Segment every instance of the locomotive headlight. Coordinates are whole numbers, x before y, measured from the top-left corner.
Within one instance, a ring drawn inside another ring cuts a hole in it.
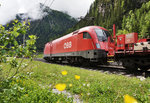
[[[100,49],[101,48],[99,43],[96,43],[97,50],[98,49]]]

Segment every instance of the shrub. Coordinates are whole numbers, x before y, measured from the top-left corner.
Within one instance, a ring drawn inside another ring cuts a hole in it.
[[[58,102],[69,103],[67,102],[71,103],[73,99],[72,98],[68,98],[66,97],[62,94],[54,94],[51,89],[50,91],[47,87],[41,88],[38,84],[31,80],[32,79],[28,77],[23,75],[20,75],[16,77],[8,80],[3,81],[1,86],[0,89],[1,93],[0,91],[0,102],[3,103],[18,103],[16,102],[23,103],[54,103]]]

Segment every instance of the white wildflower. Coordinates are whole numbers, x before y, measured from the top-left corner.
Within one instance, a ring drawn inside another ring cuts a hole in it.
[[[5,38],[8,40],[9,40],[9,37]]]
[[[87,84],[87,87],[91,86],[89,85],[91,84]]]
[[[87,93],[88,97],[90,94],[91,93]]]
[[[35,72],[30,72],[29,76],[30,75],[34,73]]]
[[[20,90],[24,90],[25,89],[20,87]]]
[[[142,81],[146,79],[145,77],[140,77],[141,82]]]

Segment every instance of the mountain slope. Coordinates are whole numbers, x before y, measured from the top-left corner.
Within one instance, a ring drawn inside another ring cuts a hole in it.
[[[124,34],[129,33],[134,31],[135,32],[139,33],[139,37],[142,38],[150,38],[150,1],[148,2],[143,4],[142,7],[133,11],[134,10],[130,10],[130,12],[126,16],[124,15],[122,22],[122,27],[118,32],[118,34]]]
[[[49,7],[45,7],[44,12],[48,14],[46,16],[41,19],[43,20],[38,20],[31,22],[30,30],[30,34],[36,34],[38,37],[36,45],[38,50],[39,51],[43,51],[44,46],[47,42],[56,38],[63,34],[68,28],[70,28],[78,22],[73,18],[67,14],[59,11],[53,10],[52,11]]]
[[[77,25],[70,29],[69,30],[68,32],[75,30],[88,25],[98,25],[104,27],[108,29],[112,29],[112,25],[115,24],[116,24],[117,30],[122,29],[123,16],[124,18],[127,17],[129,14],[130,10],[135,11],[136,9],[140,9],[144,3],[148,2],[150,0],[95,0],[95,1],[91,6],[89,11],[85,17],[86,18],[84,18],[77,23]]]

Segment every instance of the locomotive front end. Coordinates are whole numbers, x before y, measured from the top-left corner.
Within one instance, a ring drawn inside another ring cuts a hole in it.
[[[112,40],[109,32],[107,32],[109,31],[101,27],[96,27],[94,28],[93,29],[93,35],[94,35],[96,36],[92,36],[96,38],[93,38],[94,40],[95,47],[94,54],[95,57],[94,57],[97,61],[99,64],[106,64],[107,62],[107,56],[109,48],[108,47],[108,37],[112,43],[114,41]]]

